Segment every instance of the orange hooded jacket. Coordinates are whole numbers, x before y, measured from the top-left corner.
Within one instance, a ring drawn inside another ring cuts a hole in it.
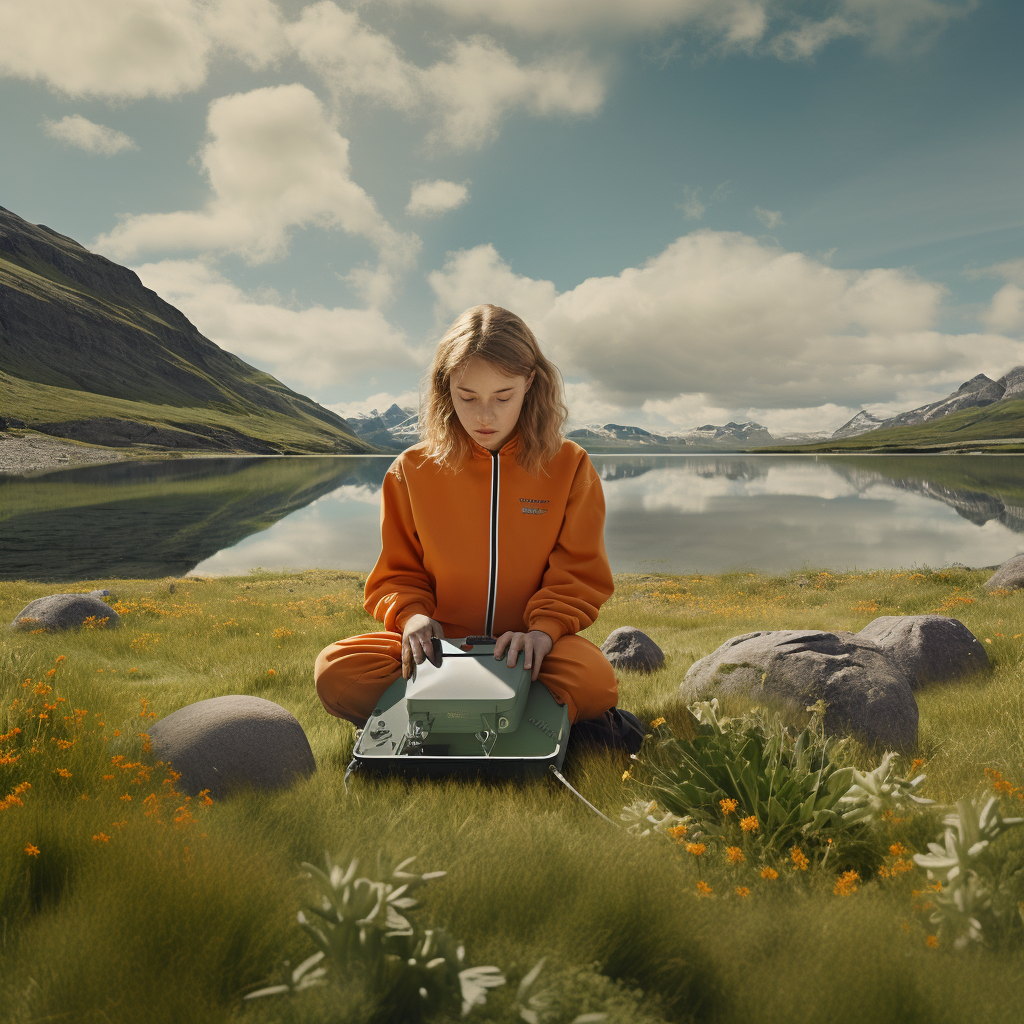
[[[473,443],[472,454],[456,471],[442,468],[427,456],[425,444],[415,445],[398,457],[386,475],[382,490],[382,552],[365,585],[365,608],[391,632],[400,633],[411,615],[421,613],[439,621],[447,638],[477,635],[499,636],[506,631],[542,630],[555,641],[590,626],[614,588],[603,539],[605,508],[601,481],[585,450],[569,440],[536,477],[516,463],[517,436],[495,453]]]

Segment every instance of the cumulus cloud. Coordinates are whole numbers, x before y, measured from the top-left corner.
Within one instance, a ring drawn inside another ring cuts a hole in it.
[[[377,371],[383,363],[406,364],[419,369],[425,364],[426,352],[410,344],[403,331],[389,323],[378,310],[315,306],[297,310],[283,306],[274,294],[247,295],[206,260],[164,260],[135,268],[144,284],[184,312],[202,333],[225,349],[299,387],[320,387],[351,382],[356,373]]]
[[[469,198],[468,183],[459,183],[443,180],[417,182],[412,186],[410,200],[406,207],[406,212],[415,216],[435,216],[457,208],[465,203]]]
[[[557,292],[552,282],[536,280],[514,273],[509,265],[502,259],[493,245],[485,244],[449,255],[443,270],[428,273],[428,280],[437,298],[437,311],[439,318],[450,319],[467,308],[483,303],[493,303],[514,311],[530,324],[538,323],[548,315],[556,303]]]
[[[306,8],[298,21],[287,27],[287,37],[301,58],[314,68],[339,97],[365,97],[409,114],[427,113],[438,121],[430,139],[466,148],[478,147],[496,136],[501,121],[514,110],[522,109],[539,116],[593,114],[605,98],[602,75],[579,54],[565,54],[523,65],[492,40],[482,35],[452,42],[445,59],[423,68],[407,60],[392,40],[363,23],[357,14],[327,1]]]
[[[753,211],[758,220],[768,229],[772,230],[785,223],[782,216],[781,212],[765,209],[759,206],[754,206]]]
[[[280,14],[271,0],[88,0],[34,0],[30,3],[0,2],[0,74],[39,81],[67,95],[133,99],[148,96],[168,97],[199,88],[205,82],[211,55],[218,49],[235,53],[252,66],[264,66],[281,54]]]
[[[993,330],[1009,333],[1016,333],[1024,331],[1024,258],[1001,263],[990,268],[989,273],[1003,278],[1008,282],[996,292],[983,316],[984,321]]]
[[[116,258],[131,258],[144,251],[200,250],[237,252],[254,264],[280,257],[287,251],[290,229],[312,225],[338,229],[367,239],[380,251],[385,269],[408,265],[420,245],[417,236],[399,234],[384,220],[371,197],[350,178],[349,143],[331,126],[315,94],[300,84],[264,88],[217,99],[210,106],[207,124],[209,140],[199,155],[213,194],[203,210],[129,216],[95,245]],[[365,271],[363,283],[379,290],[385,286],[379,272]]]
[[[827,405],[856,409],[867,403],[895,402],[905,393],[955,381],[953,387],[984,368],[1008,367],[1024,360],[1024,345],[1000,334],[945,334],[936,329],[944,288],[898,269],[838,270],[800,253],[788,252],[739,233],[699,230],[681,237],[640,267],[628,267],[616,276],[589,279],[560,295],[551,282],[516,275],[489,244],[451,255],[443,270],[428,275],[443,318],[477,302],[490,301],[521,312],[565,374],[588,382],[597,398],[626,407],[677,401],[683,396],[695,396],[692,407],[728,409],[809,409]],[[651,405],[649,410],[664,413],[667,407]]]
[[[111,156],[126,150],[138,150],[138,145],[130,136],[120,131],[93,122],[80,115],[68,115],[58,121],[45,119],[42,126],[47,135],[67,145],[82,149],[88,152]]]
[[[618,0],[461,0],[387,0],[412,6],[431,6],[453,16],[475,22],[490,22],[531,34],[554,33],[574,36],[579,33],[652,32],[673,28],[695,30],[719,48],[751,50],[763,48],[785,59],[808,58],[837,37],[852,36],[864,38],[872,49],[889,52],[909,42],[917,46],[955,18],[965,16],[977,7],[978,0],[831,0],[810,6],[803,0],[632,0],[628,4]],[[809,8],[815,9],[816,17],[805,15]]]
[[[618,0],[588,0],[584,3],[574,0],[388,0],[412,6],[428,5],[457,17],[507,26],[527,33],[571,33],[590,30],[625,30],[642,32],[695,23],[711,26],[735,39],[758,38],[763,33],[768,0],[632,0],[628,4]]]

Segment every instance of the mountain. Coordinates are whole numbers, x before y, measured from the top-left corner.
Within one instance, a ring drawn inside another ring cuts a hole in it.
[[[623,451],[677,452],[688,451],[696,452],[735,451],[758,446],[779,443],[763,425],[750,421],[742,423],[731,422],[722,426],[707,424],[689,431],[667,431],[663,433],[653,433],[637,426],[609,423],[602,425],[592,424],[569,431],[567,436],[592,453],[609,453]]]
[[[884,422],[865,410],[861,410],[850,420],[839,428],[831,435],[831,439],[841,439],[858,435],[877,428]]]
[[[415,444],[420,440],[417,411],[410,408],[403,408],[394,403],[383,414],[374,409],[368,414],[360,414],[349,417],[348,421],[355,433],[363,439],[388,450],[400,451]]]
[[[775,443],[775,439],[764,426],[753,421],[738,423],[731,421],[723,426],[707,424],[681,435],[687,439],[696,442],[728,443],[748,447]]]
[[[275,453],[296,452],[350,453],[374,450],[340,417],[209,341],[175,308],[143,285],[135,273],[85,249],[79,243],[44,226],[32,224],[0,206],[0,416],[23,421],[40,432],[106,445]]]
[[[996,382],[984,374],[978,374],[944,399],[882,420],[863,410],[832,434],[832,439],[837,440],[858,436],[874,430],[916,426],[934,421],[968,409],[980,409],[998,402],[1024,399],[1024,366],[1016,366]]]

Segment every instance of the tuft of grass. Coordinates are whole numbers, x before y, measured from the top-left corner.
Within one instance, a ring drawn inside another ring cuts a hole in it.
[[[927,945],[928,916],[913,909],[926,880],[918,868],[892,877],[866,874],[846,896],[835,893],[836,874],[779,860],[774,880],[711,849],[699,856],[659,835],[636,838],[598,818],[564,791],[549,784],[413,783],[341,779],[352,748],[353,727],[324,713],[312,685],[312,662],[322,646],[375,626],[363,610],[361,574],[313,571],[214,579],[87,581],[73,589],[109,588],[124,625],[62,634],[5,634],[0,641],[0,736],[8,733],[24,701],[61,704],[36,724],[35,746],[21,734],[18,761],[0,764],[0,802],[24,780],[32,784],[0,817],[0,1021],[157,1022],[360,1021],[372,1008],[312,991],[294,1000],[241,1002],[243,995],[276,977],[283,959],[296,965],[314,950],[294,921],[310,890],[298,866],[330,851],[338,860],[417,857],[417,869],[449,872],[423,892],[424,916],[465,942],[473,963],[495,963],[510,979],[474,1017],[512,1022],[515,985],[544,956],[546,973],[565,994],[566,1017],[606,1007],[610,1021],[807,1022],[1015,1021],[1024,992],[1021,950],[1011,946],[961,954]],[[859,629],[877,615],[936,611],[958,617],[986,644],[992,672],[917,691],[922,723],[916,757],[929,777],[922,793],[943,804],[979,790],[999,771],[1008,815],[1020,811],[1024,785],[1021,676],[1024,658],[1024,595],[984,592],[985,574],[966,570],[832,574],[807,570],[789,575],[624,576],[588,637],[597,643],[620,624],[643,628],[666,652],[665,668],[650,674],[621,673],[621,704],[649,720],[663,715],[678,731],[688,718],[677,691],[687,667],[733,635],[770,628]],[[290,709],[307,732],[319,770],[283,793],[242,792],[210,806],[170,795],[155,818],[144,798],[175,779],[162,765],[143,779],[145,723],[195,701],[231,693],[255,693]],[[571,769],[572,783],[612,819],[638,796],[620,754],[585,755]],[[878,830],[878,863],[896,842],[917,853],[937,832],[935,816],[923,814]],[[52,584],[0,583],[0,617],[7,621]],[[850,756],[863,768],[878,764],[882,752],[855,745]],[[999,850],[1024,851],[1024,841],[1008,832]]]

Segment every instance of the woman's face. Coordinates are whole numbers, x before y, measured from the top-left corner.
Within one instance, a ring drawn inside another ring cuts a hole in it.
[[[465,365],[451,374],[450,391],[459,421],[468,435],[483,447],[493,451],[500,449],[514,432],[526,393],[534,380],[534,372],[529,377],[505,375],[502,371],[478,356],[472,356]]]

